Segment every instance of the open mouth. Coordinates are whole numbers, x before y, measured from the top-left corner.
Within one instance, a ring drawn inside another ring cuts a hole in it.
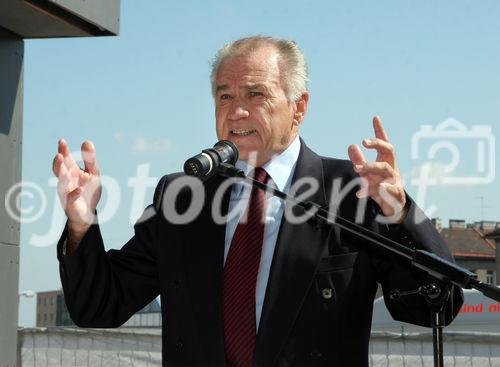
[[[236,130],[232,130],[230,131],[232,135],[233,134],[239,136],[247,136],[255,132],[256,132],[256,130],[244,129],[238,129]]]

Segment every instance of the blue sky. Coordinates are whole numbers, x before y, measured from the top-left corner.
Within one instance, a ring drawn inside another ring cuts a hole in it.
[[[424,159],[411,159],[411,138],[424,125],[435,126],[451,117],[467,126],[488,125],[493,137],[500,135],[500,21],[500,3],[496,1],[385,1],[285,2],[255,1],[251,2],[201,1],[182,2],[122,0],[121,32],[118,37],[26,41],[23,160],[23,180],[40,185],[47,200],[47,208],[39,220],[22,225],[20,290],[43,291],[60,288],[54,240],[35,247],[32,236],[60,232],[62,223],[53,223],[52,212],[55,201],[55,188],[49,186],[52,160],[59,137],[66,137],[73,151],[86,139],[94,140],[102,173],[116,180],[122,197],[118,210],[102,228],[107,247],[119,247],[132,235],[131,214],[132,189],[127,184],[129,178],[135,176],[139,165],[147,165],[151,177],[158,178],[167,173],[181,170],[186,158],[215,143],[213,104],[209,84],[210,62],[217,48],[232,39],[251,34],[268,34],[295,39],[303,49],[309,64],[311,101],[301,133],[308,145],[322,155],[346,158],[348,145],[372,136],[371,117],[376,114],[381,116],[392,142],[397,148],[400,170],[407,181],[418,173]],[[460,218],[472,221],[481,219],[480,197],[485,197],[484,219],[500,221],[500,191],[499,178],[485,184],[441,185],[428,188],[425,206],[436,205],[435,215],[443,219]],[[432,173],[441,176],[476,176],[476,138],[455,140],[461,156],[457,171],[443,174],[442,165],[450,160],[450,154],[442,150],[432,162]],[[35,324],[35,301],[21,298],[20,325],[30,326]],[[409,184],[406,189],[413,196],[417,195],[417,188]],[[34,199],[25,201],[24,206],[41,204]],[[147,191],[144,206],[148,204],[153,188]],[[420,148],[425,151],[433,142],[429,140]],[[493,166],[500,173],[498,162]]]

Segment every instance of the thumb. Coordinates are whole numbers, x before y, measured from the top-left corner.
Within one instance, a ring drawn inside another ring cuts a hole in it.
[[[93,174],[99,174],[96,159],[96,152],[94,144],[91,141],[87,140],[85,141],[84,141],[81,147],[81,152],[84,163],[86,173],[87,172]]]
[[[358,145],[354,144],[353,144],[348,147],[348,154],[351,161],[354,165],[361,165],[366,163],[366,160],[363,153]]]

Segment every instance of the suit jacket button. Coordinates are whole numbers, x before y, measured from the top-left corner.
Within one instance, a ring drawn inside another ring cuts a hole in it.
[[[184,345],[183,344],[181,340],[178,340],[176,344],[176,349],[180,351],[182,350]]]
[[[173,282],[173,286],[175,290],[178,290],[180,287],[180,281],[178,280],[174,280]]]
[[[316,349],[315,349],[311,351],[310,354],[311,359],[320,359],[322,356],[321,352]]]
[[[322,297],[325,299],[331,299],[333,296],[333,290],[330,288],[326,288],[322,289]]]

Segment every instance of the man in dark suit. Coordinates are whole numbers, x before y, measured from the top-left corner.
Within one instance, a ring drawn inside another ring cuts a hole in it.
[[[308,213],[240,184],[229,185],[222,177],[215,176],[203,181],[194,181],[181,174],[164,175],[156,189],[153,201],[136,224],[134,237],[120,250],[105,251],[95,213],[101,190],[94,146],[89,140],[81,146],[86,169],[82,170],[75,164],[65,141],[61,139],[53,168],[59,179],[59,194],[69,221],[58,245],[61,278],[69,311],[76,325],[88,327],[118,327],[160,293],[162,302],[163,324],[163,361],[164,365],[233,366],[367,366],[372,307],[378,281],[386,294],[393,289],[412,290],[426,282],[426,275],[405,263],[375,249],[349,233],[307,219]],[[364,147],[377,150],[377,161],[368,163],[358,145],[348,147],[351,162],[317,156],[297,135],[306,112],[309,96],[306,85],[307,71],[305,60],[298,46],[293,41],[257,36],[238,40],[219,50],[213,65],[212,84],[216,108],[217,137],[235,142],[241,152],[237,167],[271,185],[334,211],[340,216],[409,246],[429,250],[446,259],[453,259],[444,242],[413,201],[407,196],[401,183],[393,149],[378,117],[373,119],[375,138],[363,140]],[[396,319],[429,326],[429,313],[423,299],[417,296],[397,302],[386,297],[387,306]],[[461,292],[454,288],[446,309],[447,322],[451,321],[461,305]],[[366,185],[357,185],[360,176]]]

